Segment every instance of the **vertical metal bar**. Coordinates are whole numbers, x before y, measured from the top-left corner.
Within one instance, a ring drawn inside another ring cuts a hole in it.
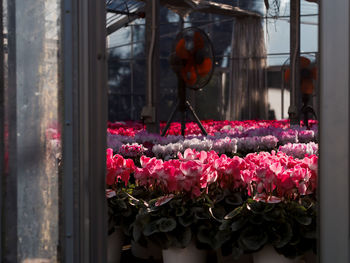
[[[107,80],[105,6],[104,1],[84,0],[75,1],[63,0],[62,55],[63,59],[62,68],[64,91],[64,126],[63,143],[64,153],[62,186],[63,212],[63,222],[61,232],[62,250],[64,262],[106,262],[107,218],[107,212],[105,196],[105,160],[107,117]]]
[[[147,52],[148,56],[147,61],[147,75],[146,98],[147,104],[142,110],[141,115],[145,122],[147,127],[147,131],[158,133],[159,131],[159,124],[157,107],[159,98],[159,27],[156,25],[159,25],[159,17],[160,7],[159,0],[151,0],[146,2],[146,36]]]
[[[88,41],[89,45],[88,52],[88,60],[89,64],[88,79],[89,83],[88,88],[89,97],[88,104],[89,105],[85,121],[89,123],[89,157],[83,161],[89,164],[89,187],[88,191],[90,208],[89,214],[90,250],[90,257],[89,262],[107,262],[107,207],[105,193],[106,157],[106,139],[108,103],[107,88],[107,70],[106,47],[106,39],[107,35],[106,26],[106,5],[105,1],[101,1],[89,0],[88,24]]]
[[[8,134],[7,144],[5,150],[8,154],[8,170],[5,174],[5,206],[4,210],[6,211],[5,216],[4,228],[2,233],[5,237],[3,248],[4,246],[2,262],[17,262],[17,164],[17,157],[16,153],[17,149],[17,122],[16,111],[17,111],[16,88],[17,84],[16,67],[16,1],[7,1],[8,27],[8,87],[6,93],[7,106],[12,105],[6,108],[6,117],[7,124]],[[11,144],[11,148],[7,146]]]
[[[320,37],[320,131],[319,187],[320,211],[320,247],[319,251],[321,263],[332,262],[350,262],[350,229],[349,214],[350,210],[349,189],[349,163],[350,155],[349,151],[350,145],[349,134],[350,118],[349,107],[350,95],[349,90],[350,82],[349,78],[350,74],[350,5],[348,0],[333,0],[331,1],[320,1],[320,24],[321,28]]]
[[[78,60],[76,52],[74,52],[76,36],[78,31],[75,25],[77,22],[77,7],[71,0],[63,0],[62,5],[62,36],[61,46],[62,52],[62,67],[61,71],[63,74],[63,101],[64,105],[63,128],[63,158],[62,189],[61,196],[62,202],[61,229],[60,240],[62,248],[61,255],[65,262],[74,262],[79,261],[79,253],[77,253],[77,241],[79,237],[78,232],[75,227],[80,217],[75,211],[76,203],[75,189],[77,188],[77,184],[74,179],[76,170],[77,156],[74,154],[77,144],[74,134],[74,129],[76,130],[77,125],[74,120],[74,109],[76,96],[74,94],[74,90],[77,85],[76,77],[77,71],[77,62]]]
[[[0,260],[4,259],[3,258],[3,251],[4,246],[2,232],[3,234],[4,224],[3,226],[4,221],[3,219],[5,214],[4,205],[5,205],[4,201],[5,201],[4,197],[5,175],[5,133],[4,128],[5,130],[5,102],[4,98],[5,94],[4,79],[4,50],[3,17],[3,2],[4,1],[0,0],[0,178],[1,176],[0,183],[0,231],[1,235],[0,242]]]
[[[281,119],[284,119],[284,88],[285,90],[284,75],[285,73],[283,67],[282,70],[281,85]]]
[[[130,108],[131,114],[131,120],[135,120],[136,116],[135,117],[134,100],[134,95],[135,97],[134,90],[134,66],[133,68],[134,60],[134,43],[133,45],[134,39],[134,26],[132,25],[130,25],[131,31],[131,57],[130,61],[131,83],[131,87],[130,91],[131,95],[131,110]]]
[[[230,47],[231,47],[229,59],[229,73],[228,102],[228,115],[227,112],[225,118],[229,120],[232,120],[236,115],[234,105],[234,85],[233,76],[234,66],[233,59],[234,45],[235,35],[234,31],[235,25],[234,27],[235,21],[234,19],[232,23],[231,40]]]
[[[178,92],[179,106],[179,110],[181,118],[181,133],[183,137],[185,135],[186,117],[185,112],[186,114],[186,86],[185,82],[178,72]]]
[[[249,82],[249,73],[250,67],[249,62],[250,64],[250,58],[248,57],[246,59],[245,57],[246,65],[246,69],[245,67],[246,73],[245,71],[246,75],[245,85],[247,89],[247,93],[248,109],[248,118],[250,121],[252,114],[252,95],[251,86]],[[248,54],[245,55],[248,56],[250,55]]]
[[[291,80],[290,106],[288,111],[290,120],[292,125],[299,125],[299,109],[300,77],[300,17],[300,0],[294,0],[290,2],[290,47],[290,54]]]

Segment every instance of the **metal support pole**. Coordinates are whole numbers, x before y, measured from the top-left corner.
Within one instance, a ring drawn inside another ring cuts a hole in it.
[[[195,112],[191,105],[188,101],[186,101],[186,105],[187,107],[190,111],[195,119],[196,122],[199,127],[204,135],[207,136],[208,134],[205,129],[203,125],[201,123],[199,118]]]
[[[181,133],[183,137],[185,135],[186,117],[186,85],[184,81],[180,75],[178,75],[178,80],[179,84],[178,90],[179,106],[179,110],[181,117]]]
[[[281,83],[281,119],[284,119],[284,92],[285,88],[284,77],[285,71],[283,68],[282,72],[281,81],[282,85]]]
[[[157,114],[157,108],[159,95],[159,26],[158,28],[159,20],[159,0],[146,1],[146,32],[147,54],[148,54],[147,61],[147,75],[146,98],[146,104],[141,113],[141,117],[144,121],[146,123],[147,129],[150,132],[159,133],[159,122]]]
[[[320,221],[319,226],[320,233],[319,238],[319,248],[318,253],[320,257],[318,262],[322,263],[335,262],[350,262],[350,197],[349,193],[350,185],[349,175],[350,171],[349,161],[350,157],[350,95],[349,91],[350,81],[350,4],[348,0],[329,0],[320,2],[320,59],[320,117],[319,128],[320,132],[319,173],[319,186],[318,190],[320,207],[319,214]]]
[[[165,136],[170,126],[171,122],[173,119],[177,110],[178,110],[179,102],[177,102],[172,112],[171,113],[171,114],[162,133],[162,136]]]
[[[290,106],[288,112],[291,125],[299,125],[300,121],[299,120],[299,108],[300,101],[299,103],[300,94],[300,56],[300,0],[294,0],[290,2],[290,43],[291,79],[290,85],[291,89],[290,98]]]
[[[2,174],[0,181],[0,230],[2,234],[3,232],[4,220],[3,220],[5,213],[5,201],[3,197],[5,196],[4,185],[5,187],[5,128],[4,130],[5,124],[5,90],[4,83],[5,85],[4,78],[4,46],[3,15],[0,18],[0,128],[0,174]],[[0,260],[4,259],[3,258],[3,239],[1,236],[0,241]],[[3,14],[3,2],[4,1],[0,0],[0,13]]]

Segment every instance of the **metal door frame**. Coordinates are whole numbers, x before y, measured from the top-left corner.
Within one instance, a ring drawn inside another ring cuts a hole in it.
[[[349,221],[350,204],[349,195],[349,164],[350,160],[349,150],[350,146],[349,141],[349,77],[350,73],[349,63],[350,59],[349,42],[350,28],[349,24],[350,6],[348,0],[327,0],[319,2],[320,6],[320,62],[320,147],[319,170],[319,193],[320,213],[319,252],[320,262],[350,262],[349,250],[350,246],[349,238],[350,234]]]

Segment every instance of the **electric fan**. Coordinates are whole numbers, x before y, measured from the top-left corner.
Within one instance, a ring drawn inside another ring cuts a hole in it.
[[[178,81],[178,101],[170,116],[165,128],[162,133],[162,137],[165,135],[177,110],[181,113],[181,134],[184,135],[185,129],[185,124],[186,110],[188,109],[192,114],[196,122],[204,135],[207,135],[207,133],[189,102],[186,100],[186,88],[197,90],[204,88],[209,82],[212,76],[214,68],[214,56],[213,47],[208,36],[207,36],[205,32],[200,29],[194,27],[190,27],[181,31],[176,37],[170,57],[170,64],[174,72],[176,73]]]
[[[304,123],[309,129],[308,120],[309,120],[308,115],[310,114],[314,116],[317,120],[317,118],[316,114],[313,108],[309,105],[312,95],[314,91],[314,83],[317,79],[317,68],[312,66],[310,59],[306,58],[307,57],[300,56],[300,87],[302,95],[302,100],[303,104],[301,110],[301,112],[304,116]],[[284,78],[285,82],[289,82],[290,78],[290,70],[289,68],[285,71],[284,76]]]

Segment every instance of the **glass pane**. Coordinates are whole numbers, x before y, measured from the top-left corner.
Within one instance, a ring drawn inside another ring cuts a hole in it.
[[[133,46],[133,58],[138,57],[136,58],[144,57],[145,55],[145,25],[134,25],[132,26],[133,30],[133,42],[132,40]]]
[[[309,16],[305,17],[301,17],[301,44],[300,42],[301,48],[301,52],[317,52],[318,50],[318,17],[316,16]]]
[[[60,107],[59,62],[60,6],[58,0],[8,0],[4,6],[8,15],[8,19],[6,24],[8,35],[8,61],[4,60],[8,71],[5,96],[7,101],[6,106],[6,114],[9,138],[8,146],[7,195],[7,201],[12,203],[7,205],[6,217],[6,227],[7,235],[15,233],[7,242],[9,262],[57,262],[58,258],[59,232],[59,167],[61,155],[60,126]]]
[[[281,18],[276,20],[274,19],[267,19],[266,36],[267,53],[269,54],[280,53],[289,53],[290,43],[290,27],[289,18]]]
[[[131,28],[129,27],[123,27],[121,28],[112,34],[108,36],[108,45],[111,47],[115,47],[127,44],[131,41]]]

